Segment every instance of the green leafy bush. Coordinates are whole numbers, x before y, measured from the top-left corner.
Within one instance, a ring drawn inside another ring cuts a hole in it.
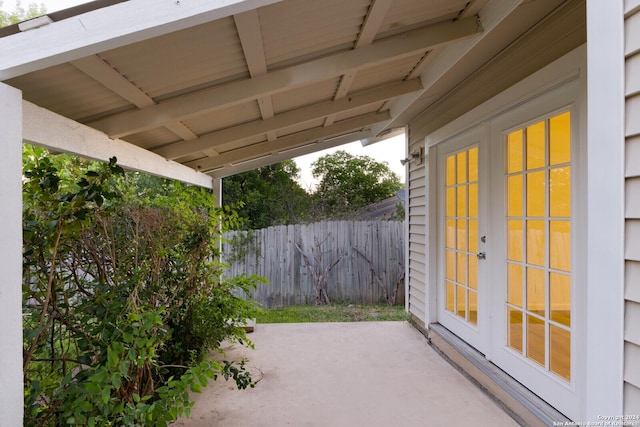
[[[23,262],[24,328],[25,425],[164,425],[189,412],[193,404],[188,395],[219,375],[234,379],[241,389],[252,385],[244,366],[205,358],[225,340],[233,340],[251,346],[240,323],[258,310],[254,304],[234,296],[237,288],[249,293],[261,279],[255,276],[221,280],[224,265],[219,262],[219,236],[240,220],[232,208],[217,209],[209,191],[137,173],[124,173],[113,158],[108,164],[81,161],[66,155],[51,156],[43,149],[25,146],[23,153],[23,220],[24,254]]]

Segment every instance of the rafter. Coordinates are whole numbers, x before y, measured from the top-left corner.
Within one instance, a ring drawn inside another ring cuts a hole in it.
[[[335,77],[360,68],[372,66],[439,46],[477,34],[481,30],[475,18],[469,18],[454,22],[441,23],[399,34],[352,51],[344,52],[278,70],[247,80],[238,81],[186,95],[135,111],[122,113],[92,122],[90,125],[99,129],[114,137],[121,137],[160,126],[169,121],[178,120],[214,111],[305,85]]]
[[[385,112],[383,113],[374,113],[340,121],[328,127],[318,127],[281,137],[274,141],[267,141],[240,148],[223,153],[215,157],[202,159],[184,163],[185,165],[202,172],[206,172],[228,164],[236,163],[276,153],[309,143],[316,140],[340,135],[349,132],[362,129],[364,127],[389,119],[389,114]]]
[[[234,20],[250,75],[253,78],[267,73],[267,68],[262,36],[258,13],[255,9],[240,14],[234,15]],[[266,96],[257,99],[259,109],[263,119],[268,119],[274,116],[273,102],[271,96]],[[267,132],[267,139],[272,140],[276,138],[275,132]]]
[[[390,107],[393,119],[387,123],[379,124],[373,127],[374,134],[378,134],[384,130],[403,125],[407,118],[402,115],[421,97],[433,95],[434,99],[438,98],[437,94],[430,93],[431,89],[484,38],[488,36],[496,27],[518,8],[525,0],[482,0],[471,3],[469,8],[463,13],[467,14],[476,12],[483,30],[482,34],[475,38],[464,40],[454,45],[443,46],[439,54],[430,60],[427,67],[422,66],[423,71],[420,76],[423,82],[424,90],[397,98]],[[462,19],[471,19],[474,17],[467,17]]]
[[[196,140],[168,144],[153,151],[169,159],[175,159],[232,142],[271,132],[280,131],[292,126],[319,119],[328,115],[342,113],[368,105],[377,103],[421,89],[420,79],[396,82],[352,94],[349,98],[336,101],[326,101],[306,106],[277,115],[273,119],[255,121],[227,128],[204,135]]]
[[[222,178],[264,166],[273,164],[296,157],[339,146],[356,141],[371,137],[371,132],[368,127],[358,131],[351,132],[345,135],[338,136],[299,146],[294,149],[246,161],[232,166],[228,165],[223,166],[206,173],[215,178]]]
[[[140,108],[151,106],[157,103],[143,91],[131,82],[97,55],[92,55],[71,62],[72,65],[85,74],[128,101]],[[199,136],[181,122],[175,121],[164,124],[165,127],[184,140],[191,140]]]
[[[34,31],[28,31],[14,35],[9,38],[0,38],[0,81],[112,49],[215,20],[267,5],[279,2],[281,0],[220,0],[176,1],[137,0],[121,3],[68,18],[50,25],[46,25]]]
[[[361,29],[355,42],[354,49],[371,44],[375,37],[393,0],[374,0],[368,11]],[[342,76],[337,90],[334,99],[340,99],[345,97],[350,90],[357,74],[357,69],[347,73]],[[325,126],[331,125],[335,119],[336,115],[331,115],[325,119]]]

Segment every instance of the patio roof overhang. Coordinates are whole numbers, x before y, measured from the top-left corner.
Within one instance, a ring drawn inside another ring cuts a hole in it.
[[[116,155],[123,166],[209,187],[215,179],[356,140],[374,142],[406,125],[411,118],[443,97],[562,2],[558,0],[350,0],[218,0],[182,1],[134,0],[99,0],[0,30],[0,80],[23,92],[23,134],[25,140],[54,149],[103,160]],[[404,147],[398,147],[398,160],[404,156]]]

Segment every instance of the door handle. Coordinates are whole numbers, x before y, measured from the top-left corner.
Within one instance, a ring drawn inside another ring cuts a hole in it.
[[[486,258],[486,252],[480,252],[476,254],[477,258],[481,260],[485,260]]]

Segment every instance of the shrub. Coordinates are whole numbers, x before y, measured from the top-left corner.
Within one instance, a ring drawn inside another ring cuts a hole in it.
[[[254,315],[256,305],[233,296],[237,287],[249,292],[261,278],[254,276],[221,281],[223,266],[219,261],[219,236],[239,220],[232,208],[215,209],[213,197],[209,191],[137,173],[124,173],[114,158],[107,164],[82,161],[65,155],[52,156],[42,149],[24,146],[23,219],[24,252],[23,256],[25,425],[164,425],[189,411],[193,405],[188,391],[198,391],[219,374],[234,378],[241,388],[252,384],[242,366],[238,367],[229,362],[211,360],[205,357],[225,339],[250,345],[239,322]]]

